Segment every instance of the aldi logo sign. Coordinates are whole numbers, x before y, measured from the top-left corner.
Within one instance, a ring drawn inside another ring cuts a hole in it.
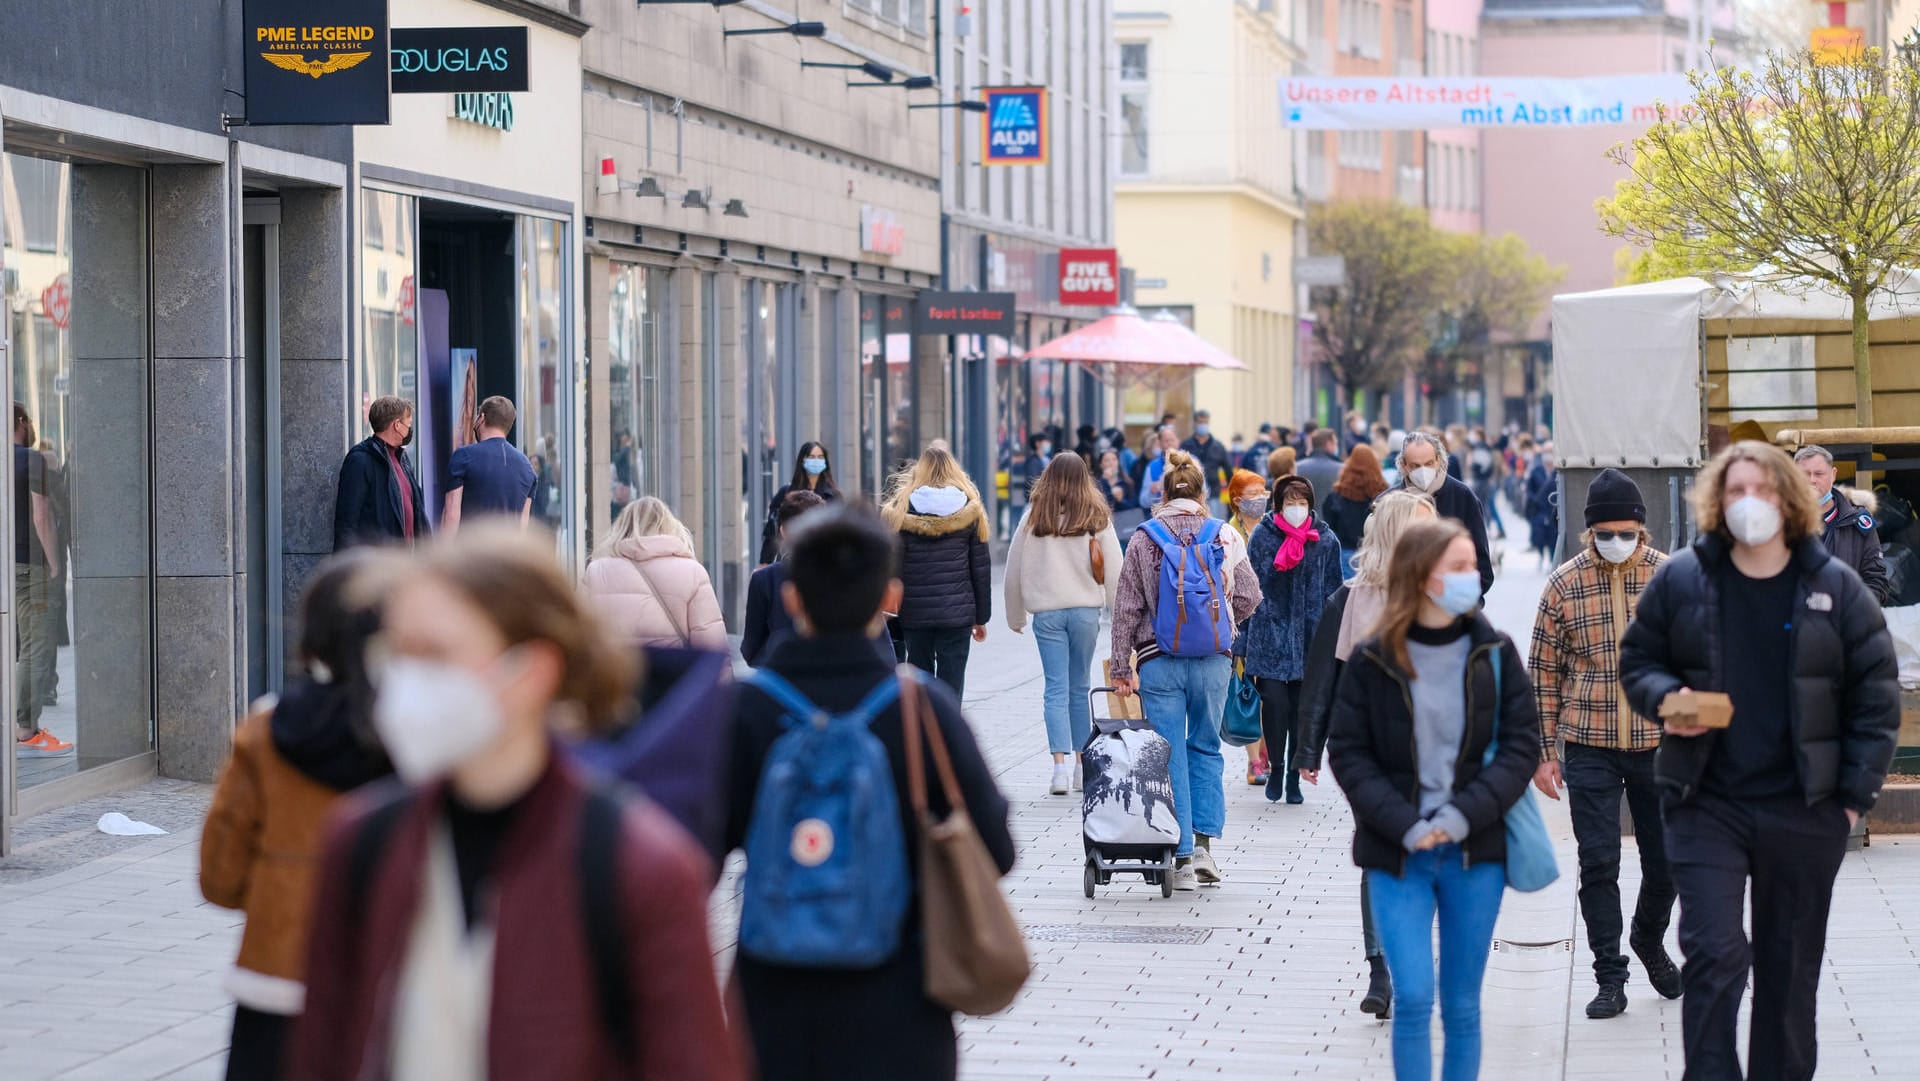
[[[984,165],[1044,165],[1048,163],[1048,90],[1044,87],[1001,87],[983,89],[984,101],[988,108],[982,119],[983,131]]]

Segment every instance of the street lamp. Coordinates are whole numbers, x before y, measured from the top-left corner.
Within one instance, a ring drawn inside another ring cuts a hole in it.
[[[912,76],[897,83],[885,82],[850,82],[845,85],[849,87],[867,87],[894,86],[910,91],[932,89],[937,85],[934,76]]]
[[[775,34],[787,34],[802,38],[824,38],[828,29],[823,22],[797,22],[785,26],[744,29],[731,29],[723,31],[723,37],[770,35]]]
[[[636,0],[638,6],[661,5],[667,5],[671,4],[682,5],[701,4],[716,7],[726,6],[738,3],[742,0]]]
[[[892,69],[882,64],[870,61],[858,64],[844,63],[813,62],[803,60],[800,65],[804,68],[829,69],[860,71],[883,84],[890,84],[897,74]]]
[[[908,109],[959,109],[966,112],[977,113],[986,113],[988,109],[987,103],[975,100],[964,100],[955,102],[909,104]]]
[[[686,192],[680,205],[685,209],[709,210],[710,206],[704,192],[698,189],[694,189]]]

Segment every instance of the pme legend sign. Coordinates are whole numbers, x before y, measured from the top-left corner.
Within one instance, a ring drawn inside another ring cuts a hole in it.
[[[384,124],[389,121],[388,7],[386,0],[330,0],[322,5],[305,0],[245,0],[242,35],[246,92],[245,122],[249,125]]]
[[[981,90],[988,111],[982,116],[983,162],[987,165],[1046,165],[1049,159],[1048,90],[1044,87],[995,87]]]

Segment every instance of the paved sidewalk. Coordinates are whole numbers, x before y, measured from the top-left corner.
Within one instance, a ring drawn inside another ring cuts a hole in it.
[[[1045,794],[1048,766],[1040,714],[1041,679],[1032,637],[1013,635],[1001,622],[973,652],[968,710],[1013,806],[1022,859],[1006,886],[1033,940],[1036,976],[1009,1012],[962,1025],[963,1073],[969,1079],[1273,1077],[1381,1078],[1391,1076],[1387,1026],[1356,1011],[1366,981],[1359,940],[1357,874],[1347,855],[1352,822],[1337,788],[1326,777],[1304,806],[1270,805],[1243,781],[1241,752],[1228,750],[1228,835],[1216,846],[1226,884],[1166,900],[1134,878],[1117,878],[1091,902],[1082,897],[1078,802]],[[218,1079],[222,1074],[230,1005],[219,984],[237,943],[237,917],[199,901],[192,791],[122,796],[122,808],[155,807],[150,820],[181,832],[152,840],[112,842],[77,866],[62,854],[103,844],[83,829],[101,811],[91,806],[41,830],[39,848],[0,864],[0,1081]],[[1507,894],[1483,1001],[1487,1080],[1677,1079],[1680,1074],[1679,1006],[1653,997],[1636,967],[1628,1014],[1609,1023],[1584,1020],[1591,962],[1575,915],[1572,852],[1563,804],[1547,803],[1548,820],[1562,841],[1563,881],[1539,895]],[[1835,904],[1821,998],[1822,1078],[1920,1077],[1920,1029],[1911,1024],[1920,935],[1920,841],[1878,842],[1845,862]],[[1523,642],[1541,580],[1520,554],[1491,601],[1496,621]],[[716,963],[724,964],[731,919],[732,882],[715,893]],[[1638,868],[1629,844],[1624,874],[1629,897]]]

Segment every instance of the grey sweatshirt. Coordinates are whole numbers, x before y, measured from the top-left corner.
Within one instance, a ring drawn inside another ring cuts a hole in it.
[[[1465,841],[1470,827],[1464,814],[1452,805],[1456,769],[1466,725],[1464,686],[1467,662],[1472,644],[1462,624],[1458,635],[1443,644],[1422,643],[1410,635],[1406,647],[1417,677],[1410,684],[1420,787],[1419,810],[1423,817],[1402,839],[1408,851],[1435,829],[1444,830],[1454,843]],[[1425,637],[1436,637],[1431,631]]]

